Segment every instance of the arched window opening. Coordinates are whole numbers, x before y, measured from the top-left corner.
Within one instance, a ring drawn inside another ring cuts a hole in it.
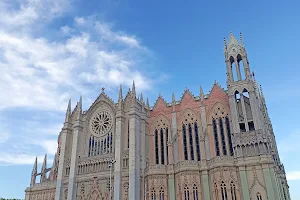
[[[184,191],[184,199],[186,200],[190,200],[189,190],[188,186],[185,186]]]
[[[216,156],[220,156],[219,143],[218,137],[217,126],[216,121],[217,120],[213,119],[213,126],[214,136],[215,144]]]
[[[155,152],[156,160],[156,164],[159,164],[159,158],[158,143],[158,132],[156,128],[155,133]]]
[[[228,200],[227,197],[227,193],[226,186],[224,182],[225,181],[222,181],[221,186],[221,190],[222,200]]]
[[[154,189],[153,189],[151,193],[151,200],[156,200],[156,193]]]
[[[232,78],[233,80],[231,81],[238,81],[237,70],[234,58],[231,56],[230,58],[231,70]]]
[[[242,58],[243,57],[239,54],[238,53],[237,60],[239,67],[239,69],[243,72],[245,73],[241,73],[241,79],[244,80],[245,80],[246,74],[246,69],[244,67]]]
[[[226,145],[226,141],[224,131],[223,122],[221,117],[220,116],[219,121],[220,132],[222,143],[222,145],[223,155],[227,155]]]
[[[161,164],[162,164],[166,163],[164,161],[164,136],[162,127],[160,131],[160,135],[161,149]]]
[[[91,148],[92,142],[92,138],[90,136],[89,144],[89,148],[88,157],[92,156],[91,155]]]
[[[164,192],[163,188],[161,188],[159,193],[160,197],[160,200],[164,200]]]
[[[168,158],[168,151],[169,153],[168,148],[168,144],[169,140],[168,133],[168,128],[166,128],[166,163],[169,164],[169,159],[168,161],[169,156]]]
[[[263,200],[261,195],[262,194],[258,193],[257,193],[256,197],[257,195],[257,200]]]
[[[189,136],[190,148],[190,152],[191,160],[194,160],[194,153],[193,140],[192,131],[191,124],[188,125],[189,132]]]
[[[198,192],[197,187],[194,183],[193,190],[193,200],[198,200]]]
[[[225,120],[227,133],[229,148],[231,157],[232,155],[233,157],[233,151],[232,140],[231,136],[230,123],[228,115],[227,117],[226,115]]]
[[[233,181],[231,181],[230,185],[231,199],[232,200],[237,200],[236,195],[236,187]]]
[[[199,162],[201,158],[200,151],[200,143],[199,139],[198,130],[197,122],[195,122],[194,125],[195,132],[196,146],[197,155],[197,159]]]
[[[188,160],[188,156],[187,145],[186,130],[184,123],[182,126],[183,135],[183,139],[184,151],[184,156],[185,160]]]

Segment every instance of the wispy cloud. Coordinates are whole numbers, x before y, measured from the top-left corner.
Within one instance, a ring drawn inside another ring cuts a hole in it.
[[[287,172],[286,175],[288,181],[299,180],[300,180],[300,171],[290,171],[292,172]]]
[[[53,156],[57,149],[57,137],[62,127],[62,123],[50,122],[44,118],[30,118],[35,113],[43,112],[54,113],[60,113],[66,109],[66,103],[71,96],[83,94],[87,100],[91,99],[94,91],[98,91],[103,86],[107,88],[116,88],[121,84],[130,87],[134,79],[139,89],[143,90],[150,89],[155,81],[145,73],[142,63],[151,57],[151,51],[143,45],[142,41],[136,36],[117,29],[117,27],[108,22],[88,16],[73,16],[73,21],[63,24],[61,19],[65,16],[71,17],[69,12],[72,8],[69,0],[29,0],[17,1],[5,0],[0,2],[0,74],[2,74],[0,81],[1,96],[0,101],[0,116],[4,123],[11,124],[8,129],[0,129],[0,157],[0,164],[32,164],[36,154],[40,155],[47,153]],[[6,116],[11,110],[16,110],[20,113],[25,112],[25,117],[17,118]],[[58,27],[56,20],[61,20]]]

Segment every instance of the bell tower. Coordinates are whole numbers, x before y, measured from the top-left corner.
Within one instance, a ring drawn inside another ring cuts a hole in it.
[[[259,107],[259,101],[257,89],[255,82],[251,74],[246,50],[243,43],[242,34],[240,34],[239,42],[231,32],[229,39],[227,44],[225,37],[224,40],[224,49],[225,59],[227,71],[227,84],[229,96],[230,105],[232,117],[233,131],[234,133],[249,132],[262,129],[261,119],[261,115]]]

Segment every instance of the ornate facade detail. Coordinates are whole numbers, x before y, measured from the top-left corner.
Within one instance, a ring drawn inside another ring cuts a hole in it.
[[[269,118],[262,90],[258,90],[257,83],[251,76],[249,64],[245,47],[231,33],[228,43],[224,42],[224,51],[227,75],[227,87],[225,91],[216,81],[208,94],[204,94],[202,87],[199,96],[194,96],[187,88],[180,100],[176,100],[174,95],[169,103],[160,95],[151,109],[148,101],[144,104],[143,95],[137,97],[134,82],[124,100],[121,86],[117,103],[105,94],[104,87],[98,97],[86,111],[82,111],[82,97],[77,104],[72,112],[71,107],[71,101],[69,101],[63,127],[58,137],[58,148],[51,167],[47,166],[47,157],[45,156],[41,172],[37,171],[37,159],[35,160],[31,176],[30,186],[26,190],[26,200],[62,200],[66,199],[89,200],[137,200],[141,199],[152,200],[188,200],[225,200],[257,199],[257,194],[262,199],[290,200],[284,168],[280,161],[271,122]],[[237,73],[236,81],[232,73]],[[267,192],[267,188],[274,189]],[[285,193],[279,195],[277,191]],[[40,183],[36,182],[41,179]]]

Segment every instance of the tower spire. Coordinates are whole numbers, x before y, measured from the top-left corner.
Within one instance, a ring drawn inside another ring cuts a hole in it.
[[[144,105],[143,95],[141,91],[140,98],[140,100],[143,105]]]
[[[172,94],[172,104],[175,104],[176,103],[174,91]]]
[[[37,157],[36,157],[33,168],[32,173],[32,175],[36,175],[37,173]]]
[[[45,182],[46,181],[46,177],[47,163],[47,154],[45,154],[44,160],[42,165],[41,172],[41,180],[40,178],[41,181],[39,182]]]

